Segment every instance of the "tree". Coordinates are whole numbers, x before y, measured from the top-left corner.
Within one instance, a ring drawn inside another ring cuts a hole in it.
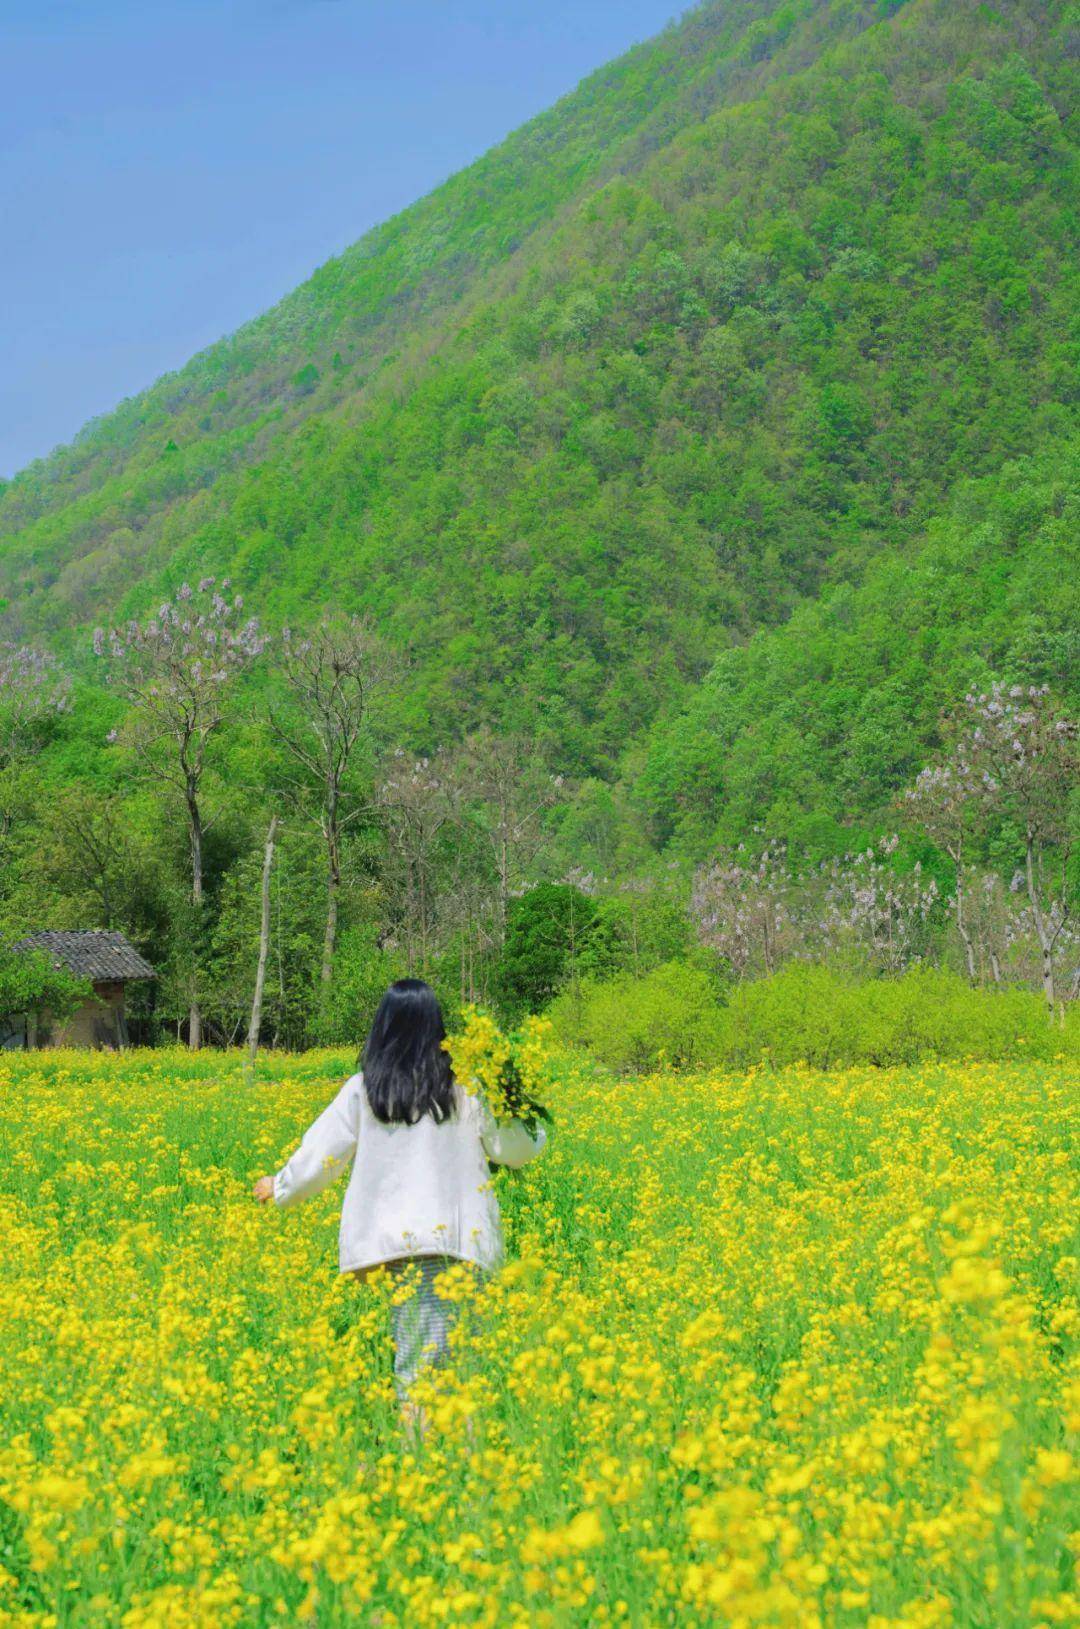
[[[464,812],[456,805],[452,841],[446,845],[445,858],[438,871],[438,905],[439,935],[447,961],[442,970],[444,981],[448,980],[451,962],[456,966],[458,999],[461,1004],[487,1001],[492,964],[504,937],[498,914],[499,892],[487,833],[472,811]]]
[[[519,736],[497,736],[488,728],[475,732],[465,743],[462,768],[465,791],[480,802],[482,825],[492,852],[497,875],[496,924],[498,943],[504,938],[509,895],[540,844],[540,815],[551,805],[562,783],[562,777],[550,777],[539,762],[535,751]]]
[[[324,920],[322,841],[313,826],[298,822],[285,826],[278,820],[269,880],[269,927],[259,1045],[301,1047],[339,1038],[327,1029],[322,1012],[312,1003],[311,992],[318,987],[318,965]],[[249,1029],[253,1000],[253,971],[257,968],[262,937],[262,876],[266,861],[266,825],[255,843],[250,842],[223,873],[215,895],[215,915],[206,955],[204,1030],[212,1029],[230,1045],[241,1044]],[[166,978],[159,983],[167,997]]]
[[[81,1002],[92,998],[92,987],[87,980],[76,978],[65,968],[55,966],[49,956],[39,951],[22,951],[0,948],[0,1017],[26,1013],[38,1017],[47,1012],[54,1019],[63,1021]]]
[[[297,635],[287,627],[282,634],[283,670],[291,711],[270,708],[271,728],[304,777],[317,788],[320,801],[319,823],[326,851],[326,916],[320,975],[323,1006],[329,989],[337,938],[342,874],[342,840],[345,829],[371,808],[371,804],[350,799],[349,779],[355,752],[367,722],[372,695],[388,680],[392,670],[389,656],[368,623],[356,618],[323,620],[311,635]]]
[[[70,708],[70,682],[51,653],[32,645],[0,642],[0,784],[4,788],[0,805],[0,836],[7,834],[14,818],[17,800],[13,786],[23,763],[41,747],[48,722]]]
[[[253,1069],[260,1039],[266,971],[270,941],[270,883],[278,821],[276,814],[271,817],[265,842],[261,877],[259,950],[247,1041],[249,1071]]]
[[[106,928],[131,927],[129,909],[137,882],[133,877],[129,817],[118,794],[98,794],[94,789],[79,785],[67,788],[49,800],[38,835],[38,849],[45,874],[65,891],[91,903],[95,918],[94,925]]]
[[[438,913],[436,866],[443,831],[458,809],[458,788],[449,759],[413,759],[398,747],[387,765],[379,791],[379,803],[384,818],[388,848],[386,879],[395,898],[396,913],[405,944],[408,969],[427,967],[432,953]]]
[[[584,976],[605,978],[624,972],[640,977],[665,962],[686,961],[693,956],[691,920],[680,891],[677,895],[672,891],[671,880],[648,877],[627,877],[616,883],[614,890],[596,898],[597,913],[581,957],[581,970]],[[580,886],[590,891],[585,881]]]
[[[122,629],[95,630],[94,653],[109,661],[110,678],[131,709],[127,738],[149,775],[181,794],[185,812],[190,854],[191,897],[196,937],[200,934],[204,896],[203,844],[208,821],[201,801],[208,746],[224,722],[231,689],[238,677],[263,650],[267,642],[255,617],[242,618],[243,600],[239,595],[228,596],[231,585],[226,577],[218,588],[214,577],[205,577],[194,590],[186,583],[143,624],[131,619]],[[201,1045],[202,1017],[194,968],[191,976],[188,1043],[194,1049]]]
[[[819,960],[853,947],[882,972],[899,972],[921,953],[927,924],[939,895],[934,879],[924,876],[918,864],[905,873],[890,863],[899,842],[895,835],[881,838],[876,847],[844,856],[803,875],[793,872],[784,844],[774,840],[765,843],[756,856],[748,856],[742,845],[730,856],[696,873],[690,911],[702,942],[722,955],[740,980],[753,973],[770,975],[791,959]]]
[[[930,838],[948,855],[954,866],[955,878],[952,900],[957,931],[962,943],[969,980],[974,984],[977,980],[975,946],[966,911],[966,854],[979,811],[976,778],[962,745],[959,741],[950,760],[921,770],[913,786],[907,789],[905,799],[909,813]]]
[[[1080,781],[1080,727],[1058,709],[1046,686],[1008,687],[996,682],[988,692],[965,696],[965,722],[956,748],[970,763],[976,796],[999,820],[1011,824],[1019,834],[1023,857],[1018,883],[1025,889],[1041,957],[1041,983],[1051,1018],[1056,1006],[1055,956],[1071,907],[1068,868],[1072,839],[1070,799]]]
[[[797,908],[797,890],[784,845],[772,839],[763,843],[759,852],[752,856],[741,843],[734,852],[698,870],[694,880],[690,910],[702,942],[722,956],[739,980],[756,971],[769,975],[801,942]]]
[[[877,845],[824,867],[825,889],[821,910],[820,942],[825,952],[834,951],[846,942],[854,943],[878,970],[888,973],[899,973],[921,956],[925,947],[927,927],[940,895],[935,879],[924,875],[919,861],[907,872],[898,871],[890,862],[900,840],[893,834],[880,838]]]
[[[567,883],[543,883],[529,889],[510,903],[504,947],[496,971],[496,989],[506,1009],[516,1015],[539,1010],[560,991],[567,973],[573,970],[586,944],[598,911],[594,901],[578,887]]]

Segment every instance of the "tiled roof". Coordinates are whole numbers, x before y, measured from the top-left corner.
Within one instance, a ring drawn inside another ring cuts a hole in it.
[[[120,981],[155,977],[155,971],[120,932],[107,930],[71,931],[46,931],[29,934],[11,947],[15,950],[39,950],[51,956],[55,965],[61,965],[78,976],[95,981]]]

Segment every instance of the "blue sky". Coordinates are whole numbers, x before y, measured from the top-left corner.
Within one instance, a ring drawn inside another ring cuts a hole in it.
[[[331,255],[467,163],[604,62],[657,30],[683,7],[664,0],[227,0],[0,0],[0,474],[7,475],[71,437],[88,417],[103,412],[275,301]]]

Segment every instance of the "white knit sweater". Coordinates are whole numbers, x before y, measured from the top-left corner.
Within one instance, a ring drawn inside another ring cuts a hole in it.
[[[279,1207],[289,1207],[321,1191],[353,1162],[342,1210],[339,1235],[339,1264],[341,1273],[408,1256],[438,1255],[474,1261],[486,1269],[498,1265],[504,1253],[498,1204],[490,1184],[487,1161],[518,1168],[539,1154],[547,1141],[542,1127],[534,1139],[520,1121],[496,1122],[479,1098],[456,1088],[457,1111],[440,1124],[427,1115],[414,1125],[381,1123],[372,1113],[359,1072],[348,1079],[333,1101],[308,1129],[295,1153],[274,1177],[274,1199]]]

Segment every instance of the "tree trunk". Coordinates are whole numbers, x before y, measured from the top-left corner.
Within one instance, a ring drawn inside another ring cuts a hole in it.
[[[1047,930],[1041,907],[1035,876],[1034,841],[1032,831],[1027,832],[1025,870],[1028,896],[1040,949],[1042,985],[1050,1022],[1054,1022],[1056,998],[1053,964],[1053,940]]]
[[[333,868],[328,872],[327,909],[320,977],[323,999],[327,997],[332,979],[338,920],[340,873]]]
[[[505,943],[509,893],[509,882],[510,864],[509,845],[506,834],[507,815],[505,809],[501,813],[502,828],[500,834],[498,862],[499,882],[498,911],[498,920],[497,924],[500,946]]]
[[[1049,1018],[1052,1023],[1056,1012],[1056,996],[1052,952],[1048,945],[1044,943],[1040,934],[1041,968],[1042,984]]]
[[[420,967],[426,973],[428,962],[428,923],[427,916],[428,906],[425,867],[422,863],[417,866],[417,890]]]
[[[955,897],[955,909],[957,928],[964,950],[970,984],[974,985],[978,982],[973,942],[964,919],[963,896],[960,863],[958,860]]]
[[[320,977],[323,1006],[328,998],[333,971],[333,960],[336,946],[341,878],[340,855],[340,837],[336,788],[329,787],[325,815],[325,832],[327,847],[327,909]]]
[[[259,951],[249,1030],[247,1040],[249,1069],[253,1068],[259,1044],[264,990],[270,938],[270,882],[278,817],[274,814],[269,826],[265,843],[261,885],[261,909]]]
[[[203,830],[197,796],[197,787],[189,777],[186,795],[188,815],[192,873],[192,899],[195,910],[195,940],[194,953],[197,961],[201,946],[203,891]],[[189,1047],[194,1050],[200,1049],[202,1041],[201,1010],[197,993],[197,964],[193,969],[189,1014]]]

